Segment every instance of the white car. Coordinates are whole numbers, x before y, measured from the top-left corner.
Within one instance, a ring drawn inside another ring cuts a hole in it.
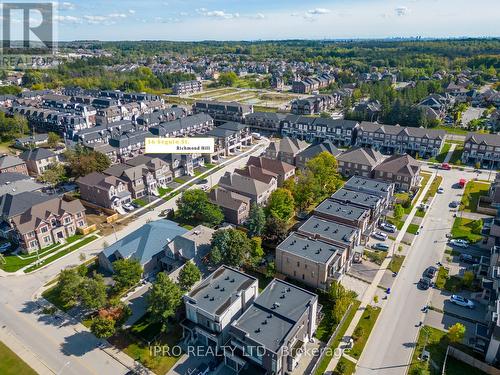
[[[203,185],[202,187],[201,185],[201,190],[205,192],[209,190],[209,186],[207,185]]]
[[[449,241],[450,245],[463,248],[467,248],[469,245],[468,241],[461,239],[453,239]]]
[[[389,223],[385,223],[385,222],[380,224],[380,228],[386,231],[391,233],[395,233],[397,228],[396,227],[395,225]]]
[[[372,236],[377,239],[380,240],[385,241],[387,239],[388,235],[382,232],[379,231],[374,233],[373,232]]]
[[[134,208],[131,204],[127,203],[125,204],[122,205],[122,206],[125,210],[129,211],[133,211],[134,209]]]
[[[442,193],[444,192],[444,188],[440,187],[439,187],[437,191],[437,193],[441,194]]]
[[[462,297],[458,295],[452,295],[450,298],[450,302],[462,307],[466,307],[470,309],[473,309],[475,306],[474,302],[466,298]]]

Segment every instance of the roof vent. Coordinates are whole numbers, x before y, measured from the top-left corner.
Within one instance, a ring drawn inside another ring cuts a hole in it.
[[[267,325],[267,320],[264,320],[262,323],[262,325]]]
[[[236,282],[235,281],[235,279],[233,278],[229,281],[232,283]]]
[[[209,296],[207,293],[204,297],[205,299],[210,297]]]
[[[228,276],[226,276],[225,279],[227,281],[231,278]]]
[[[280,299],[284,299],[285,298],[285,294],[282,294],[280,297]]]
[[[219,284],[218,286],[217,284],[215,287],[216,290],[220,288]]]
[[[268,314],[267,317],[267,319],[270,319],[274,316],[272,314]]]
[[[210,301],[214,301],[215,299],[216,298],[212,297],[211,296]]]
[[[259,329],[258,327],[255,331],[255,333],[260,333],[261,331],[260,327]]]
[[[225,291],[225,288],[221,288],[220,291],[223,292]]]

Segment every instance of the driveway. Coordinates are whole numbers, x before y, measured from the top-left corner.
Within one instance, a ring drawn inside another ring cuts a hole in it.
[[[465,320],[484,323],[484,321],[486,314],[486,306],[475,301],[475,309],[470,309],[453,304],[449,299],[453,293],[434,289],[432,293],[430,304],[431,306],[440,310],[449,315],[464,319]],[[456,294],[466,298],[470,297],[471,292],[457,292]]]
[[[464,320],[445,314],[435,311],[429,310],[426,315],[424,322],[425,325],[441,330],[446,331],[452,326],[456,323],[460,323],[466,327],[463,343],[468,344],[475,336],[475,329],[476,325],[468,321]]]

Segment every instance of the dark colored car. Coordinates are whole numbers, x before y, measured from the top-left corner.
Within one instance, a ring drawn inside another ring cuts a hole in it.
[[[419,281],[417,285],[418,288],[422,290],[426,290],[430,288],[432,285],[432,280],[427,277],[422,277]]]
[[[430,279],[432,280],[435,276],[437,272],[437,268],[433,266],[430,266],[425,270],[424,275],[425,276]]]
[[[208,183],[208,179],[200,179],[202,180],[198,180],[196,183],[199,185],[207,184]]]

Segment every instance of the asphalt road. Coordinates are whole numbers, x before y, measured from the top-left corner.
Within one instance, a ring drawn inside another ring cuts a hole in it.
[[[390,297],[381,313],[358,363],[356,374],[367,375],[400,375],[405,374],[411,359],[413,349],[419,330],[418,323],[424,320],[424,314],[420,311],[429,301],[431,290],[423,291],[417,289],[416,284],[426,268],[431,265],[435,265],[442,258],[445,248],[446,234],[450,232],[453,221],[453,215],[448,206],[451,201],[456,200],[460,201],[463,190],[452,188],[452,185],[465,176],[469,179],[475,176],[471,173],[457,170],[437,172],[443,176],[442,186],[445,190],[443,194],[437,194],[422,224],[424,228],[416,239],[392,288]]]
[[[129,369],[125,366],[102,350],[98,348],[100,341],[91,334],[80,324],[75,320],[68,318],[55,319],[43,313],[37,301],[40,288],[55,277],[62,269],[82,263],[79,259],[81,253],[85,254],[87,259],[98,254],[102,249],[104,242],[111,243],[115,242],[115,234],[112,234],[78,250],[40,270],[32,274],[0,277],[0,337],[8,346],[11,341],[21,346],[33,355],[32,361],[37,361],[37,368],[43,368],[47,374],[96,375],[106,374],[113,375],[125,374]],[[140,216],[123,229],[116,233],[117,238],[121,238],[145,224],[149,220],[157,220],[161,211],[167,208],[174,208],[176,198]],[[224,173],[244,166],[249,158],[248,154],[215,172],[209,180],[209,185],[215,185]],[[270,142],[265,138],[259,147],[250,154],[259,155]]]

